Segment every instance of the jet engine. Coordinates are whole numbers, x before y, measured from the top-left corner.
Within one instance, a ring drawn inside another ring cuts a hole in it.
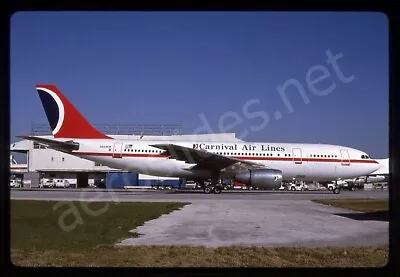
[[[281,186],[282,180],[282,171],[274,169],[253,169],[255,170],[250,170],[243,172],[237,173],[234,178],[235,181],[245,184],[249,186],[267,190],[277,189]]]

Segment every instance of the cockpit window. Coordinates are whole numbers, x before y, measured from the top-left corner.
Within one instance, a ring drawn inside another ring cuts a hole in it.
[[[365,159],[365,155],[361,155],[361,158],[364,159]]]

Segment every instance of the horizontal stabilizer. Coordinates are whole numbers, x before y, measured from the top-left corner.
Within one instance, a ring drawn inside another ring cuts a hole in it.
[[[19,136],[17,137],[33,141],[46,146],[53,149],[58,150],[65,152],[71,152],[74,150],[79,150],[79,143],[74,142],[70,140],[68,141],[61,141],[50,139],[32,136]]]

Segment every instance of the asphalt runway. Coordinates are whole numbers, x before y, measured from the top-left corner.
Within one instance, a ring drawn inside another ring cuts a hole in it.
[[[200,192],[184,192],[180,193],[161,191],[117,191],[95,190],[67,190],[63,189],[45,190],[24,190],[12,189],[11,194],[11,199],[28,199],[66,201],[72,200],[93,201],[115,201],[119,202],[134,201],[167,201],[190,202],[184,208],[150,221],[132,231],[139,233],[139,237],[124,240],[117,244],[121,246],[132,245],[189,245],[215,247],[238,245],[243,246],[360,246],[388,245],[389,222],[385,219],[365,216],[361,213],[333,207],[312,202],[311,199],[348,198],[388,198],[388,191],[343,191],[338,195],[328,191],[299,192],[224,192],[218,195],[212,194],[207,195]]]
[[[176,202],[213,201],[217,200],[221,201],[232,200],[245,201],[285,200],[301,200],[322,199],[345,198],[388,198],[388,190],[378,190],[366,191],[362,190],[352,191],[342,190],[341,194],[334,194],[329,191],[259,191],[224,191],[220,194],[205,194],[201,191],[182,191],[178,192],[172,191],[133,191],[120,190],[78,189],[11,189],[11,199],[49,200],[66,201],[114,201],[121,202],[144,201],[172,201]]]

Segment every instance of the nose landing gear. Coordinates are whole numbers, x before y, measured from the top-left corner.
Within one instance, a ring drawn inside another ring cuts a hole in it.
[[[341,185],[342,187],[341,183],[339,186],[336,180],[335,182],[335,186],[332,190],[333,194],[340,194],[342,188]]]

